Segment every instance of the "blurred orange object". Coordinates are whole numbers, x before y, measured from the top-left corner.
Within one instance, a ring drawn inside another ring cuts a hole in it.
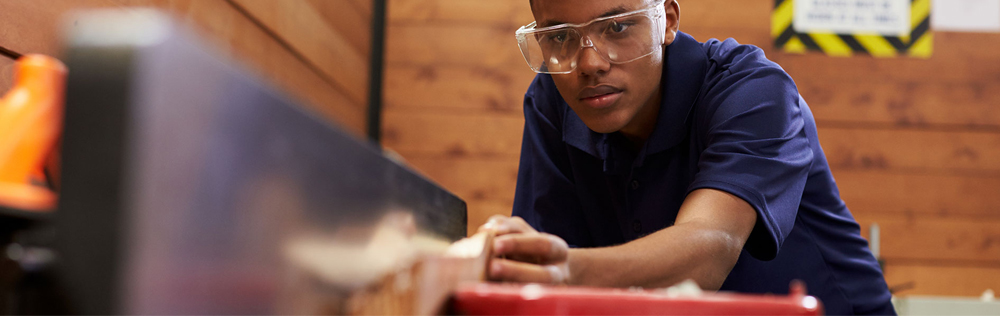
[[[63,63],[54,58],[42,55],[26,55],[18,59],[15,68],[15,82],[13,88],[0,99],[0,206],[31,211],[51,211],[55,206],[57,195],[45,185],[47,184],[58,189],[58,153],[57,144],[62,132],[62,124],[64,109],[64,94],[67,69]],[[46,167],[49,177],[45,177]]]

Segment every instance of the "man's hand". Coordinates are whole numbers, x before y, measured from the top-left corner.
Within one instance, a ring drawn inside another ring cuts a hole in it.
[[[496,236],[493,241],[493,249],[494,257],[491,261],[488,274],[491,280],[530,283],[562,284],[570,282],[569,259],[569,248],[566,242],[560,238],[551,234],[539,233],[519,217],[509,217],[497,215],[492,217],[486,224],[480,227],[478,231],[489,230],[494,231]]]

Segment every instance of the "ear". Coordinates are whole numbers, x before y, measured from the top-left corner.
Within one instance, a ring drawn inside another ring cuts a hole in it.
[[[669,46],[675,40],[679,27],[680,12],[677,0],[668,0],[664,3],[665,9],[666,24],[664,38],[664,45]]]

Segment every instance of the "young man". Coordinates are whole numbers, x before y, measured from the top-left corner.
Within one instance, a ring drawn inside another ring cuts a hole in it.
[[[531,6],[536,22],[517,30],[518,43],[530,67],[538,73],[524,98],[525,126],[513,217],[495,217],[483,228],[497,231],[494,247],[498,258],[490,265],[490,276],[497,280],[606,286],[664,287],[691,278],[705,289],[760,293],[787,293],[791,280],[802,280],[824,304],[828,314],[894,314],[888,290],[879,267],[860,234],[860,229],[841,199],[816,135],[815,121],[791,78],[759,49],[730,40],[701,43],[678,30],[680,13],[677,0],[533,0]]]

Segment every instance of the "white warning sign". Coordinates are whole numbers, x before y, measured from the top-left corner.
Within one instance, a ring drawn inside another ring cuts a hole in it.
[[[841,34],[874,34],[894,36],[903,36],[909,34],[911,30],[911,0],[795,0],[794,5],[794,30],[800,33],[831,32]]]

